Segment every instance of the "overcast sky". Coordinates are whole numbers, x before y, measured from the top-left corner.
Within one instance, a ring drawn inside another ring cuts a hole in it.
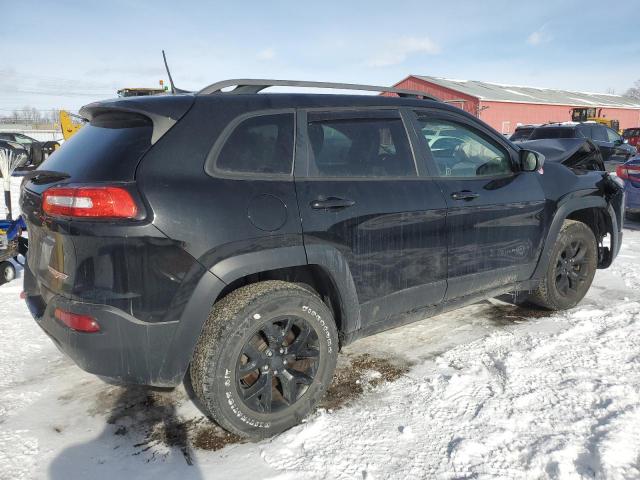
[[[640,29],[638,1],[560,1],[425,1],[357,2],[325,0],[321,2],[293,1],[259,1],[215,2],[115,0],[54,1],[0,0],[0,115],[27,105],[40,108],[65,108],[75,110],[88,102],[114,96],[119,87],[154,87],[160,78],[166,79],[160,51],[166,49],[174,80],[180,88],[196,89],[225,78],[282,78],[380,84],[393,84],[411,73],[451,78],[586,91],[622,93],[640,78]]]

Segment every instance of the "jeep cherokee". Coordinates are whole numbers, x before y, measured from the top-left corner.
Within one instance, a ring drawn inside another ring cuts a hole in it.
[[[597,268],[607,268],[618,253],[622,237],[623,193],[618,181],[601,170],[580,170],[555,161],[544,162],[544,155],[516,146],[477,118],[421,93],[387,88],[306,82],[244,80],[219,82],[197,93],[109,100],[88,105],[80,112],[90,123],[24,179],[20,202],[28,225],[30,245],[24,276],[24,295],[32,316],[58,347],[86,371],[121,382],[170,388],[186,380],[209,416],[230,432],[259,439],[292,427],[311,412],[330,384],[339,349],[358,338],[508,292],[517,292],[543,308],[558,310],[574,307],[587,293]],[[258,93],[275,85],[386,91],[387,95]]]

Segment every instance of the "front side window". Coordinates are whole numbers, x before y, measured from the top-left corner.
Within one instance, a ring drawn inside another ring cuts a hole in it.
[[[511,161],[508,152],[494,143],[484,135],[465,125],[451,121],[434,118],[418,113],[418,126],[427,143],[431,155],[437,167],[439,177],[486,177],[506,175],[512,173]]]
[[[608,141],[612,143],[618,142],[622,140],[619,134],[613,130],[606,127],[606,131],[608,136]]]
[[[310,114],[307,130],[309,140],[308,149],[309,165],[307,175],[313,177],[401,177],[417,175],[415,164],[403,123],[400,118],[323,118],[316,119]]]
[[[229,173],[291,174],[293,158],[294,128],[294,113],[281,113],[270,115],[260,115],[248,118],[237,125],[224,144],[218,155],[216,162],[216,168],[222,172]]]

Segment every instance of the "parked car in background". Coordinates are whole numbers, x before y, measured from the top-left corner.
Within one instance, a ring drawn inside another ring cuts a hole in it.
[[[629,128],[624,130],[622,136],[626,143],[637,148],[640,148],[640,127],[635,128]]]
[[[633,146],[624,143],[622,136],[613,130],[603,125],[593,122],[576,123],[570,122],[565,123],[555,123],[542,125],[534,129],[528,139],[529,140],[569,138],[585,138],[589,139],[600,149],[606,167],[608,171],[613,172],[617,165],[625,162],[630,158],[636,155],[637,149]]]
[[[26,135],[20,133],[10,132],[0,132],[0,140],[2,140],[16,143],[22,146],[28,153],[28,159],[27,163],[34,166],[38,166],[40,164],[52,153],[58,148],[60,147],[60,143],[56,141],[40,141]]]
[[[617,176],[623,180],[625,184],[626,204],[626,211],[629,216],[638,217],[640,214],[640,156],[636,156],[622,165],[619,165],[616,169]]]
[[[523,141],[529,139],[530,135],[538,125],[520,125],[516,127],[516,128],[513,134],[508,138],[512,141]]]
[[[14,153],[14,155],[23,155],[24,159],[20,162],[19,167],[22,167],[28,163],[29,159],[29,151],[22,145],[13,141],[1,140],[0,138],[0,149],[4,149]]]
[[[573,309],[586,295],[597,269],[610,267],[622,242],[623,182],[599,168],[574,170],[563,160],[565,146],[547,149],[558,158],[545,163],[544,155],[509,141],[475,116],[418,92],[371,86],[245,79],[215,83],[197,93],[114,99],[87,105],[80,112],[89,121],[60,150],[24,178],[20,203],[29,231],[29,255],[24,271],[24,298],[36,322],[72,360],[89,372],[124,383],[171,387],[187,380],[205,412],[227,430],[249,438],[267,438],[300,422],[313,411],[331,382],[340,348],[359,338],[501,294],[517,292],[545,310]],[[272,86],[284,86],[383,91],[403,96],[258,93]],[[587,139],[573,140],[570,156],[591,154],[581,150]]]

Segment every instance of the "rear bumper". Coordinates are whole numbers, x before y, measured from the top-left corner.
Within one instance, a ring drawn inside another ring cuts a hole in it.
[[[225,284],[207,272],[195,288],[190,300],[181,316],[174,321],[158,323],[143,322],[112,306],[74,301],[59,295],[51,296],[46,304],[41,295],[27,295],[26,303],[36,322],[52,340],[60,350],[85,371],[108,379],[116,383],[147,385],[161,387],[173,387],[181,382],[190,362],[194,347],[213,302]],[[72,330],[54,317],[55,308],[94,317],[100,326],[100,331],[95,333],[85,333]],[[25,285],[34,278],[27,266],[25,270]]]
[[[52,297],[46,306],[40,296],[28,296],[26,300],[28,307],[37,323],[53,341],[59,349],[85,371],[125,383],[165,385],[174,384],[174,379],[168,378],[162,379],[160,374],[166,353],[170,348],[178,322],[151,324],[140,322],[123,312],[111,307],[71,301],[60,296]],[[100,331],[95,333],[85,333],[72,330],[55,318],[54,313],[56,308],[93,317],[100,326]]]

